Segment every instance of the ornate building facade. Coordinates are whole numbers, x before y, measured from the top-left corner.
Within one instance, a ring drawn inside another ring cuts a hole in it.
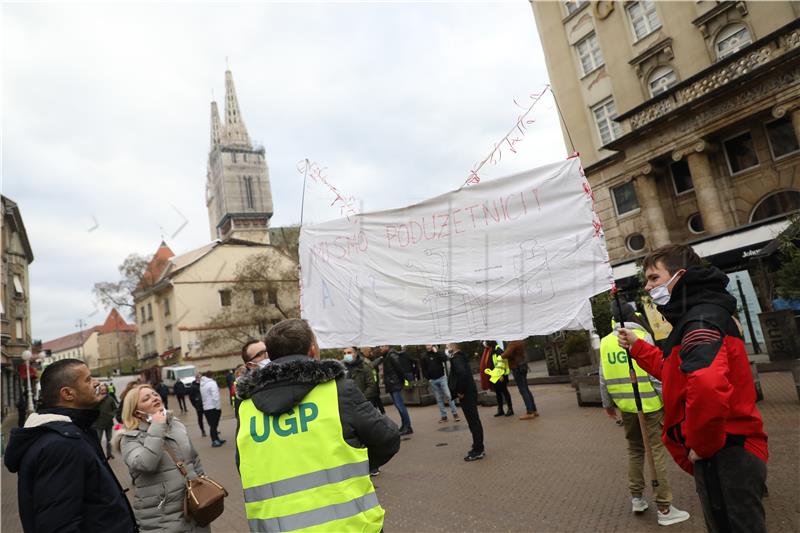
[[[691,243],[708,260],[729,271],[742,268],[742,261],[787,226],[786,215],[800,208],[800,2],[531,2],[547,62],[552,88],[562,113],[562,128],[567,145],[578,151],[595,195],[597,212],[602,220],[616,279],[621,280],[635,276],[635,260],[655,248],[671,242]]]

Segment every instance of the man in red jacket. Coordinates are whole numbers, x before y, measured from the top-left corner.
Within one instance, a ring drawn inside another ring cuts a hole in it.
[[[756,393],[739,323],[733,315],[736,311],[736,299],[726,291],[728,277],[715,267],[706,267],[690,246],[668,245],[651,252],[642,263],[647,281],[646,288],[662,315],[674,326],[672,332],[664,342],[663,352],[626,329],[619,329],[619,345],[630,348],[630,352],[642,369],[662,381],[665,420],[662,439],[675,460],[688,473],[693,474],[708,528],[712,532],[766,532],[762,499],[765,489],[768,448],[761,417],[755,405]]]

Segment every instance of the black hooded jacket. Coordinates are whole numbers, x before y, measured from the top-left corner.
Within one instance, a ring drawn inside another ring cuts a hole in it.
[[[316,385],[336,380],[339,409],[343,438],[350,446],[368,449],[370,468],[377,468],[389,461],[399,450],[400,441],[399,428],[386,416],[381,414],[364,396],[352,380],[346,378],[343,364],[334,359],[316,360],[299,354],[280,358],[263,368],[253,370],[240,377],[237,383],[237,395],[243,400],[251,399],[258,410],[269,415],[279,415],[292,410]]]
[[[121,486],[107,462],[97,439],[96,432],[90,427],[97,417],[99,411],[61,408],[50,408],[31,415],[23,428],[13,428],[4,459],[6,467],[18,476],[19,513],[25,533],[127,533],[138,531],[133,513]]]

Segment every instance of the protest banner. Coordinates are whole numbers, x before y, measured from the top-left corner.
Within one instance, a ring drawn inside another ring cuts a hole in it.
[[[300,243],[301,281],[301,316],[311,323],[321,348],[360,345],[437,343],[482,339],[516,339],[568,329],[592,329],[590,297],[610,289],[613,279],[599,219],[594,211],[592,192],[576,158],[452,191],[408,207],[359,215],[301,228]]]

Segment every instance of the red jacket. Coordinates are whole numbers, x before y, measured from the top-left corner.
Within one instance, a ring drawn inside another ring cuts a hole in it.
[[[756,407],[756,393],[751,371],[741,332],[732,314],[736,309],[736,301],[725,289],[728,278],[719,269],[713,268],[690,268],[674,287],[669,304],[658,309],[673,326],[673,331],[665,342],[663,351],[640,339],[631,347],[631,354],[643,369],[663,383],[664,419],[663,441],[677,463],[687,472],[693,473],[693,465],[687,458],[690,449],[703,458],[710,458],[725,446],[740,445],[766,463],[768,459],[767,436],[763,430],[762,418]]]

